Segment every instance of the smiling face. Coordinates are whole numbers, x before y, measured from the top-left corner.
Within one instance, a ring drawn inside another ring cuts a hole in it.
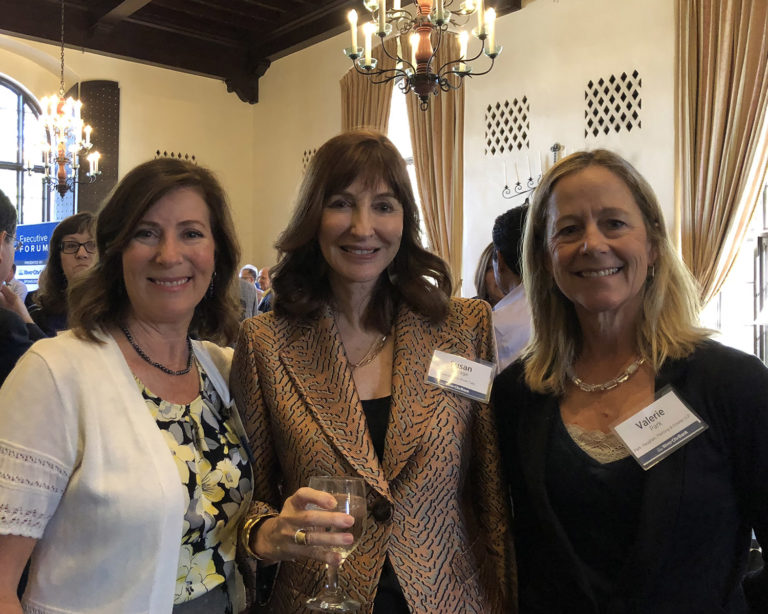
[[[629,321],[635,321],[642,305],[643,289],[648,273],[648,268],[655,260],[654,250],[648,239],[644,218],[629,189],[619,177],[604,167],[592,165],[559,179],[553,190],[548,209],[547,240],[550,259],[547,265],[562,293],[573,303],[580,318],[597,315],[623,316]]]
[[[91,268],[95,262],[96,255],[95,252],[96,247],[92,235],[86,231],[81,233],[67,234],[62,237],[62,245],[73,242],[83,244],[87,242],[93,242],[93,253],[88,252],[84,245],[80,245],[75,253],[64,253],[63,248],[60,252],[61,266],[66,280],[71,283],[74,277]]]
[[[209,207],[197,190],[190,188],[179,188],[167,194],[150,207],[135,229],[131,239],[122,254],[123,275],[133,318],[155,325],[169,323],[187,327],[193,316],[196,305],[202,300],[211,281],[215,265],[215,247],[211,227]]]
[[[370,186],[357,179],[343,191],[330,197],[323,207],[317,239],[322,253],[330,269],[329,276],[332,283],[363,284],[372,289],[376,281],[395,257],[399,249],[403,230],[403,207],[385,183],[381,180]]]

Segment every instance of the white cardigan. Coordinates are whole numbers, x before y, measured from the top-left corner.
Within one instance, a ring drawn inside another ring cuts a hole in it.
[[[40,614],[71,612],[85,613],[166,614],[172,610],[186,500],[175,462],[140,394],[132,373],[113,338],[105,334],[102,345],[81,340],[68,331],[55,338],[39,341],[23,356],[0,390],[0,533],[21,535],[39,539],[32,556],[30,582],[23,601],[25,611]],[[233,350],[195,342],[195,353],[226,404],[230,400],[226,385]]]

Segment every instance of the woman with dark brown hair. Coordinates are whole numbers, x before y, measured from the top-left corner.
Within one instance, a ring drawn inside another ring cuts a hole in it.
[[[96,242],[93,236],[95,217],[91,212],[80,212],[59,222],[51,236],[47,263],[39,279],[39,288],[35,293],[29,309],[30,316],[48,336],[53,336],[60,331],[68,328],[67,317],[67,289],[77,276],[82,274],[93,266],[97,258]]]
[[[0,612],[22,612],[15,593],[20,573],[31,554],[29,583],[22,599],[26,611],[222,614],[238,613],[245,595],[234,562],[237,530],[251,498],[251,474],[244,434],[227,386],[232,349],[191,339],[192,330],[201,338],[229,344],[237,328],[239,312],[234,286],[239,250],[224,191],[207,169],[179,160],[157,159],[138,166],[124,177],[98,216],[96,239],[101,259],[69,289],[69,330],[39,342],[23,356],[0,390],[0,510],[0,605]]]
[[[306,611],[304,603],[323,582],[324,564],[339,565],[342,556],[328,548],[351,544],[352,517],[334,510],[334,496],[306,487],[310,477],[322,475],[360,477],[367,483],[368,516],[362,539],[339,573],[340,584],[367,613],[446,612],[506,613],[512,611],[507,508],[500,487],[496,440],[488,405],[426,382],[435,349],[467,361],[493,361],[493,336],[488,305],[483,301],[451,298],[452,283],[446,263],[420,245],[418,213],[404,161],[390,141],[379,133],[357,129],[333,138],[317,151],[306,173],[293,217],[277,243],[282,258],[272,272],[275,301],[273,312],[244,322],[237,342],[231,384],[256,453],[253,507],[241,539],[247,551],[265,564],[282,561],[266,611],[277,614]]]

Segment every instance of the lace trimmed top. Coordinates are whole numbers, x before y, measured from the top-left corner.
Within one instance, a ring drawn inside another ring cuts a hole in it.
[[[607,433],[597,430],[593,431],[587,430],[576,424],[565,424],[566,430],[576,444],[587,454],[592,458],[602,464],[610,463],[628,457],[631,453],[613,432]]]

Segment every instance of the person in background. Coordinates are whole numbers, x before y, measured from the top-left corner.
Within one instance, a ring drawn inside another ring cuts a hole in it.
[[[486,301],[493,307],[504,295],[499,289],[495,279],[492,260],[493,251],[494,249],[492,242],[482,251],[474,277],[474,281],[477,294],[475,297]]]
[[[336,506],[333,496],[306,487],[311,475],[361,476],[367,483],[369,516],[359,547],[349,556],[338,576],[343,589],[362,604],[361,614],[464,612],[498,614],[514,612],[507,501],[500,488],[498,448],[488,405],[426,382],[434,349],[475,361],[493,361],[493,339],[488,304],[480,300],[451,298],[451,275],[445,262],[420,246],[418,213],[405,163],[393,144],[377,131],[353,130],[332,138],[316,152],[307,170],[293,217],[276,244],[282,257],[274,270],[275,307],[272,312],[243,322],[236,346],[231,385],[256,454],[254,505],[240,543],[262,563],[282,561],[266,611],[275,614],[305,611],[303,603],[321,585],[326,563],[338,566],[341,555],[319,546],[349,544],[352,516],[326,511]]]
[[[123,178],[99,214],[95,235],[101,259],[69,288],[69,330],[37,343],[20,360],[0,390],[0,610],[5,614],[23,611],[15,594],[22,568],[31,556],[29,582],[22,599],[26,612],[100,612],[199,614],[232,614],[244,607],[244,590],[235,565],[236,538],[239,522],[248,509],[253,486],[246,438],[227,386],[232,350],[207,341],[191,341],[190,329],[207,339],[229,344],[239,326],[234,286],[239,249],[224,191],[209,170],[174,158],[159,158],[136,167]]]
[[[255,316],[258,312],[259,296],[257,288],[252,282],[242,276],[238,281],[239,285],[241,312],[240,320],[243,320]]]
[[[546,172],[533,197],[524,238],[523,279],[533,312],[533,335],[525,356],[495,378],[492,398],[515,514],[514,524],[521,614],[634,612],[639,614],[768,613],[768,568],[745,577],[753,529],[768,559],[768,370],[757,358],[716,343],[698,325],[698,289],[667,235],[662,211],[650,186],[626,160],[607,150],[572,153]],[[624,424],[622,432],[634,433],[625,445],[614,428]],[[700,421],[709,427],[701,432],[695,427]],[[637,451],[639,461],[630,455],[629,446]]]
[[[521,265],[521,251],[525,222],[528,210],[528,202],[511,209],[496,218],[492,232],[494,249],[492,259],[494,274],[498,288],[505,296],[493,307],[493,322],[497,351],[499,372],[514,361],[521,353],[530,337],[531,325],[531,315],[522,280]]]
[[[273,294],[270,277],[270,267],[263,267],[260,272],[257,280],[259,285],[264,293],[258,307],[258,313],[266,313],[272,310],[273,306]]]
[[[67,290],[76,277],[89,270],[97,260],[96,242],[93,235],[95,218],[91,212],[81,212],[64,219],[57,224],[51,236],[47,263],[40,276],[39,287],[35,293],[29,311],[32,318],[48,336],[55,336],[59,331],[68,329]]]
[[[24,302],[28,293],[28,289],[26,285],[20,280],[15,278],[17,267],[15,263],[12,266],[11,272],[6,280],[6,284],[19,296],[22,302]]]
[[[0,385],[4,381],[18,360],[32,345],[37,340],[46,336],[32,320],[21,298],[4,282],[0,287]],[[16,209],[4,193],[0,190],[0,279],[6,280],[10,275],[17,243],[15,237],[17,214]],[[0,439],[4,438],[0,429]]]
[[[257,279],[259,274],[258,269],[252,265],[246,264],[241,268],[240,273],[240,278],[248,281],[258,287]]]

